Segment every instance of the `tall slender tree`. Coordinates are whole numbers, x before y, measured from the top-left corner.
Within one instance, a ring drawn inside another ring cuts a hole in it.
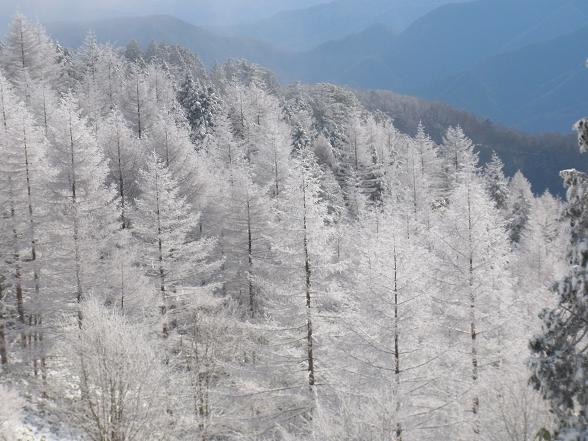
[[[12,244],[12,273],[14,277],[11,284],[15,289],[16,308],[21,326],[27,326],[32,333],[32,325],[38,325],[42,323],[41,313],[46,292],[42,292],[45,284],[40,273],[49,261],[41,259],[42,249],[46,249],[48,242],[47,216],[49,216],[51,195],[48,191],[55,173],[47,161],[47,143],[43,134],[37,127],[34,119],[23,103],[19,102],[4,79],[0,74],[0,102],[2,117],[3,138],[0,142],[0,150],[4,159],[0,177],[3,183],[3,206],[7,208],[11,233],[7,238],[7,243]],[[32,334],[28,332],[27,342],[32,342]],[[35,333],[35,342],[40,334]]]
[[[512,302],[507,271],[509,249],[504,223],[486,192],[477,171],[477,157],[474,153],[462,151],[457,164],[456,186],[450,196],[447,209],[437,221],[435,235],[438,239],[435,251],[438,260],[435,278],[440,282],[440,292],[434,298],[443,315],[439,322],[443,330],[438,334],[444,336],[448,348],[443,363],[449,371],[448,393],[456,402],[455,417],[466,422],[468,430],[460,429],[452,436],[456,439],[480,439],[481,419],[485,410],[483,400],[484,370],[488,371],[490,366],[502,362],[499,347],[505,321],[504,312]],[[464,408],[459,406],[467,402],[468,406]]]
[[[79,116],[79,109],[76,99],[71,95],[66,95],[55,110],[55,118],[49,132],[49,140],[52,146],[49,156],[49,161],[56,169],[56,176],[53,188],[58,200],[60,228],[55,231],[59,245],[55,247],[53,259],[61,268],[56,274],[58,280],[54,280],[54,287],[67,295],[72,291],[76,303],[81,303],[85,296],[96,287],[100,276],[104,256],[112,245],[112,233],[117,230],[115,202],[116,196],[112,188],[107,186],[108,166],[94,136],[88,127],[86,119]]]
[[[140,174],[141,195],[136,201],[136,208],[133,218],[134,231],[142,243],[140,259],[146,275],[156,280],[160,293],[160,308],[162,320],[162,332],[164,337],[168,337],[173,327],[170,317],[171,311],[178,309],[178,304],[186,294],[182,289],[191,287],[195,289],[203,283],[210,281],[204,278],[216,264],[206,262],[214,244],[211,240],[198,240],[195,233],[198,222],[198,215],[180,194],[179,185],[170,174],[169,170],[156,153],[152,153],[147,160],[145,168]],[[214,289],[213,285],[208,289]]]

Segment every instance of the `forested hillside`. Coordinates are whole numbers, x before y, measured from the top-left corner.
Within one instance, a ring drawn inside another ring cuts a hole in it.
[[[461,127],[451,127],[435,142],[421,123],[412,136],[398,130],[388,115],[365,106],[353,91],[327,84],[282,88],[270,72],[244,61],[231,61],[207,70],[191,52],[175,46],[152,44],[145,53],[135,44],[122,49],[98,43],[91,33],[77,50],[56,45],[41,27],[17,15],[0,52],[0,438],[115,441],[184,440],[304,440],[325,441],[529,440],[557,423],[548,405],[529,384],[529,340],[542,329],[539,312],[556,304],[551,287],[564,273],[569,232],[560,201],[548,193],[535,196],[522,172],[505,178],[501,159],[495,155],[483,166],[475,146]],[[574,224],[574,239],[584,223]]]
[[[444,103],[428,101],[387,91],[355,91],[361,102],[370,111],[381,111],[394,120],[394,125],[399,131],[413,136],[417,133],[419,124],[423,123],[434,142],[441,143],[448,127],[460,126],[474,142],[479,153],[481,162],[486,163],[491,159],[493,153],[497,153],[504,163],[505,174],[512,177],[520,169],[530,181],[535,194],[540,194],[547,190],[564,198],[565,190],[558,171],[574,166],[580,169],[588,169],[588,157],[578,152],[575,134],[563,135],[557,134],[531,135],[498,125],[487,119],[480,118],[468,113],[457,110]],[[588,74],[585,70],[582,74],[588,79]]]
[[[452,2],[445,0],[336,0],[305,9],[285,11],[264,20],[243,23],[239,26],[195,26],[203,18],[179,11],[183,8],[167,2],[167,15],[142,16],[153,9],[147,6],[114,18],[102,18],[98,13],[91,19],[77,20],[68,13],[60,20],[47,22],[51,35],[64,46],[78,47],[89,30],[95,31],[99,42],[123,45],[135,39],[144,50],[153,41],[182,45],[196,52],[208,68],[232,58],[244,58],[272,69],[282,82],[304,81],[310,83],[328,82],[355,88],[387,90],[431,100],[437,100],[502,125],[531,133],[569,133],[570,122],[582,117],[588,81],[584,66],[588,13],[584,0],[480,0]],[[223,4],[240,0],[217,0],[221,9]],[[0,7],[0,33],[3,28]]]
[[[482,163],[487,162],[495,150],[503,160],[507,174],[512,177],[520,168],[529,179],[535,193],[540,194],[546,190],[563,197],[564,189],[558,174],[560,170],[574,164],[580,164],[588,168],[588,159],[576,151],[574,135],[529,135],[505,128],[490,121],[455,109],[446,104],[424,100],[387,91],[355,90],[363,105],[370,111],[381,110],[394,120],[395,127],[403,133],[414,135],[420,121],[426,126],[428,132],[437,143],[441,143],[446,130],[452,126],[461,126],[479,149]],[[89,31],[96,32],[97,41],[125,47],[131,40],[139,44],[132,49],[152,57],[152,41],[173,43],[192,50],[205,65],[214,66],[215,62],[235,58],[244,58],[269,66],[280,66],[278,71],[283,72],[287,64],[312,67],[314,63],[255,41],[234,37],[225,37],[168,16],[150,16],[88,21],[79,23],[63,22],[50,23],[50,34],[69,47],[79,47]],[[507,102],[519,93],[529,97],[528,87],[515,87],[514,81],[505,81],[491,88],[477,83],[477,77],[473,74],[471,78],[464,76],[462,81],[439,84],[425,93],[461,107],[471,107],[485,90],[490,97],[497,88],[508,89],[501,93],[507,100],[494,100],[494,106],[500,105],[500,110],[493,113],[494,118],[505,123],[533,112],[526,103],[526,98],[518,100],[518,106],[526,106],[526,110],[517,113],[515,104]],[[393,32],[385,26],[371,27],[361,34],[351,36],[344,41],[326,44],[320,52],[320,63],[336,66],[342,60],[361,60],[372,55],[377,58],[380,52],[387,49]],[[560,104],[557,111],[550,109],[548,113],[536,112],[533,118],[552,121],[543,125],[543,132],[563,127],[568,130],[571,122],[578,117],[570,105],[570,95],[577,95],[574,99],[576,108],[582,100],[582,84],[588,77],[580,61],[584,58],[577,55],[564,57],[574,65],[574,77],[577,81],[576,87],[566,94],[561,90],[546,95],[536,92],[546,106],[551,102]],[[371,76],[389,79],[394,77],[396,71],[385,64],[380,64],[369,71]],[[525,56],[504,64],[508,70],[517,65],[523,70],[529,63]],[[556,78],[565,63],[552,63],[549,70]],[[534,83],[531,78],[520,73],[516,77],[525,77],[525,84]],[[541,64],[541,56],[534,56],[535,63]],[[477,109],[482,114],[486,113],[483,106]],[[506,72],[499,77],[506,78],[511,74]],[[296,78],[295,73],[289,73],[289,78]],[[563,107],[568,110],[556,115]],[[557,88],[557,82],[547,82]],[[474,83],[476,93],[470,93]],[[556,126],[550,123],[559,121]],[[561,46],[556,44],[555,50]],[[488,84],[494,83],[484,80]]]

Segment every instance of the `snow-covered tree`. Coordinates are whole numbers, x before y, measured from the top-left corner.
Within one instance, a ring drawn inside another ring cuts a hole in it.
[[[588,396],[586,392],[586,367],[588,363],[586,356],[586,317],[588,313],[584,299],[586,295],[586,243],[588,235],[587,197],[588,175],[575,170],[565,170],[561,174],[567,187],[568,205],[564,213],[571,226],[571,234],[567,257],[569,265],[565,276],[553,287],[558,296],[556,308],[544,310],[541,315],[543,330],[531,341],[532,357],[530,363],[533,373],[532,382],[549,402],[557,420],[557,439],[568,440],[581,440],[586,439]]]
[[[5,244],[10,247],[10,251],[4,250],[10,257],[4,283],[14,289],[17,315],[23,332],[25,326],[29,327],[27,334],[33,336],[32,325],[40,325],[42,311],[46,305],[44,288],[48,285],[42,274],[48,263],[48,259],[42,257],[50,244],[48,218],[51,208],[51,194],[49,190],[55,172],[48,163],[47,152],[47,142],[43,134],[37,127],[34,119],[23,103],[18,100],[0,73],[0,109],[2,116],[0,130],[3,135],[0,141],[0,155],[4,158],[0,167],[0,180],[3,189],[0,193],[0,199],[6,219],[3,235]],[[30,355],[36,360],[31,347]],[[27,345],[24,339],[21,344]],[[38,335],[35,331],[35,341]]]
[[[560,262],[564,261],[567,237],[561,221],[562,203],[547,192],[540,197],[533,199],[526,227],[520,241],[519,253],[528,272],[523,268],[519,269],[521,277],[537,282],[546,287],[550,286],[559,272]]]
[[[494,151],[491,158],[491,160],[484,166],[484,176],[487,190],[494,202],[497,208],[501,210],[505,208],[509,195],[509,179],[504,176],[504,165],[502,161]]]
[[[437,259],[434,272],[439,284],[439,293],[434,296],[435,309],[439,315],[440,336],[445,340],[447,347],[441,359],[441,367],[447,370],[447,377],[441,384],[441,389],[446,388],[446,399],[454,403],[447,407],[449,418],[461,422],[455,427],[451,439],[480,439],[481,419],[485,418],[484,385],[491,382],[492,365],[500,366],[503,357],[501,353],[506,319],[505,313],[512,302],[510,281],[507,275],[509,249],[504,222],[485,190],[483,183],[476,173],[477,157],[471,153],[458,162],[457,185],[450,195],[447,209],[436,222],[435,235],[438,239],[435,252]]]
[[[54,289],[78,303],[99,284],[104,256],[112,245],[112,233],[117,229],[114,191],[107,186],[108,168],[104,156],[88,126],[86,119],[79,116],[77,100],[71,95],[65,95],[55,112],[55,118],[49,132],[50,149],[49,162],[57,169],[52,190],[56,196],[57,220],[59,227],[54,230],[55,237],[52,258],[58,267],[51,282]]]
[[[512,242],[518,244],[526,229],[529,218],[533,196],[530,183],[519,170],[513,177],[509,186],[509,196],[506,207],[510,237]]]
[[[140,140],[149,133],[159,114],[159,104],[157,100],[155,85],[150,76],[151,72],[140,63],[134,63],[126,66],[126,74],[122,81],[122,95],[120,101],[120,108]]]
[[[206,263],[214,243],[209,240],[197,240],[195,230],[198,225],[198,215],[193,212],[192,208],[179,193],[179,185],[170,174],[169,170],[156,153],[152,153],[147,159],[145,167],[140,173],[141,196],[136,200],[136,209],[132,216],[133,230],[141,242],[140,259],[146,275],[157,281],[161,297],[160,302],[163,335],[167,337],[173,327],[169,316],[173,311],[178,312],[178,303],[186,299],[181,298],[187,294],[184,289],[190,288],[199,291],[195,288],[208,281],[214,264]]]
[[[438,190],[439,186],[438,184],[441,172],[441,165],[437,153],[436,146],[426,133],[423,126],[419,124],[417,135],[414,140],[409,143],[408,152],[406,160],[406,176],[407,180],[406,184],[415,220],[420,222],[428,228],[430,227],[431,217],[431,209],[437,199],[441,196]],[[467,143],[467,139],[463,138],[462,142]]]
[[[102,121],[116,107],[120,107],[122,95],[122,84],[124,77],[124,68],[122,59],[115,49],[110,46],[98,44],[96,36],[90,31],[85,38],[81,47],[75,54],[73,61],[75,72],[79,77],[75,88],[79,99],[82,114],[87,117],[96,132],[101,129]]]
[[[108,160],[109,170],[107,183],[116,187],[119,202],[122,228],[126,228],[129,222],[128,214],[131,201],[139,195],[138,179],[138,172],[144,161],[144,153],[136,137],[127,124],[121,112],[115,108],[106,119],[104,119],[97,134],[98,143]]]
[[[96,441],[133,440],[158,440],[168,436],[170,429],[165,397],[167,372],[149,338],[149,330],[140,324],[132,323],[116,309],[109,309],[95,299],[87,299],[82,305],[81,309],[85,325],[76,331],[69,333],[62,354],[72,366],[72,370],[79,373],[66,387],[71,388],[76,397],[64,405],[62,413],[73,426],[87,439]]]
[[[217,116],[221,109],[222,105],[219,97],[213,85],[206,86],[194,80],[190,73],[182,83],[178,91],[178,101],[183,107],[192,130],[192,138],[195,143],[201,143],[206,137],[211,135],[215,128]]]
[[[20,97],[27,101],[30,95],[29,87],[33,84],[42,84],[49,85],[58,78],[58,54],[56,46],[50,41],[41,25],[32,23],[22,15],[18,14],[14,18],[10,25],[6,39],[0,57],[3,69],[7,77],[17,88]]]
[[[271,238],[272,251],[275,259],[276,271],[268,282],[268,288],[275,292],[273,301],[280,312],[277,318],[286,330],[280,338],[297,343],[289,351],[289,356],[302,361],[306,376],[299,376],[298,370],[289,373],[291,383],[289,387],[295,387],[306,396],[309,401],[306,405],[309,417],[319,411],[318,401],[321,394],[319,385],[328,381],[330,370],[327,358],[330,320],[322,321],[319,317],[336,307],[332,300],[341,294],[334,276],[340,267],[333,258],[336,253],[333,224],[334,218],[321,185],[323,173],[309,147],[305,147],[298,152],[286,185],[277,202],[275,230],[283,234],[273,234]]]
[[[354,396],[360,410],[351,416],[354,423],[373,439],[394,439],[398,440],[427,439],[430,433],[426,428],[431,420],[434,408],[439,405],[429,385],[441,379],[430,373],[437,354],[427,339],[429,330],[425,324],[432,321],[429,289],[432,282],[422,275],[426,270],[426,249],[418,236],[406,234],[405,220],[393,203],[387,203],[383,211],[375,210],[361,220],[360,240],[358,245],[361,255],[357,284],[352,291],[357,293],[353,303],[359,305],[356,317],[352,320],[353,336],[343,350],[351,355],[348,364],[362,374],[356,385],[350,381],[350,396]]]

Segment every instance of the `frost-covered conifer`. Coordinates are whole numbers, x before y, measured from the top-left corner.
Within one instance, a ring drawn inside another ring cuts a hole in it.
[[[441,358],[441,367],[447,370],[447,377],[440,382],[440,390],[446,389],[447,394],[444,399],[453,403],[445,408],[449,413],[449,420],[462,421],[454,429],[451,439],[481,439],[481,421],[485,416],[484,389],[492,380],[492,366],[499,366],[502,361],[506,318],[505,314],[512,302],[510,281],[507,275],[509,249],[504,222],[485,190],[483,183],[477,172],[477,155],[469,151],[457,150],[460,154],[456,179],[457,185],[450,195],[447,208],[436,221],[435,236],[439,239],[435,245],[436,260],[434,273],[440,287],[439,293],[434,296],[440,331],[438,335],[442,337],[447,348]]]
[[[194,80],[190,73],[181,84],[178,93],[178,101],[183,107],[192,130],[192,138],[195,143],[203,142],[204,138],[212,134],[215,128],[216,120],[218,114],[221,108],[221,101],[213,85],[206,86]]]
[[[57,199],[54,208],[57,217],[58,227],[54,231],[53,260],[61,267],[56,273],[52,282],[54,289],[79,303],[99,285],[102,274],[103,257],[112,245],[112,235],[117,229],[115,202],[116,195],[112,188],[107,186],[108,166],[104,156],[88,126],[86,119],[79,116],[79,108],[76,98],[70,94],[63,97],[58,108],[54,109],[55,115],[48,136],[51,147],[49,151],[49,162],[56,170],[52,191]]]
[[[506,207],[510,238],[512,242],[518,244],[526,229],[529,218],[533,196],[530,183],[519,170],[511,180],[509,187],[509,196]]]
[[[22,102],[18,101],[12,89],[0,74],[0,146],[0,154],[3,159],[0,169],[0,180],[1,184],[0,199],[6,221],[2,225],[5,248],[3,254],[11,256],[4,276],[5,290],[10,286],[14,291],[16,310],[22,332],[26,326],[28,337],[35,335],[35,343],[39,335],[33,327],[40,326],[42,322],[41,314],[47,306],[47,281],[44,275],[50,263],[49,253],[51,224],[52,194],[50,190],[53,182],[54,170],[48,162],[48,143],[31,114]],[[39,347],[31,348],[28,352],[36,364]],[[23,340],[22,344],[26,347],[27,341]]]
[[[58,54],[56,46],[50,41],[43,28],[39,25],[31,23],[28,19],[19,14],[12,20],[0,57],[3,69],[7,77],[17,88],[20,97],[28,101],[30,84],[38,84],[53,85],[58,75]]]
[[[174,310],[178,313],[179,303],[190,300],[189,295],[191,291],[207,293],[211,290],[204,285],[211,280],[206,278],[215,265],[206,262],[214,243],[209,240],[198,240],[195,233],[198,223],[198,215],[180,194],[179,186],[160,157],[154,152],[147,159],[145,168],[140,172],[140,186],[143,194],[136,200],[136,208],[132,218],[133,230],[141,242],[140,251],[140,261],[146,275],[155,280],[160,292],[160,308],[162,319],[163,335],[167,337],[173,327],[170,315]]]
[[[588,312],[586,305],[586,279],[588,223],[588,175],[576,170],[565,170],[561,174],[567,187],[568,204],[565,210],[565,215],[571,226],[571,238],[568,248],[568,268],[565,276],[553,287],[558,296],[556,308],[544,310],[541,316],[543,323],[543,331],[531,341],[532,356],[530,363],[533,373],[532,382],[549,402],[557,420],[558,429],[557,439],[579,441],[588,438],[588,421],[586,417],[588,405],[588,397],[586,385],[587,361],[585,336],[587,328],[586,319]]]
[[[501,210],[505,208],[509,195],[509,179],[505,177],[503,167],[504,169],[504,164],[495,152],[493,152],[491,160],[484,166],[484,176],[487,190],[494,202],[497,208]]]

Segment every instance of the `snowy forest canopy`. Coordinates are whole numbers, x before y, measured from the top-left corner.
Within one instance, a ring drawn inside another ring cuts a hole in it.
[[[482,167],[473,144],[459,127],[449,128],[442,144],[435,144],[421,125],[415,138],[399,132],[383,113],[366,111],[352,92],[329,84],[280,86],[269,71],[243,61],[230,61],[207,72],[196,56],[179,47],[153,43],[144,54],[132,43],[124,50],[101,44],[90,34],[81,48],[72,51],[55,44],[40,27],[17,15],[0,50],[0,440],[92,440],[96,441],[205,440],[457,440],[526,441],[555,432],[582,441],[574,427],[585,427],[583,384],[585,360],[552,363],[554,331],[566,318],[540,311],[563,305],[551,288],[558,279],[568,302],[583,275],[585,248],[565,249],[584,237],[587,223],[564,220],[584,213],[583,174],[571,170],[564,175],[570,188],[570,209],[548,193],[536,197],[521,172],[507,179],[498,155]],[[575,381],[576,390],[550,389],[548,380],[555,375]],[[580,355],[586,337],[580,320],[573,346]],[[570,276],[566,261],[577,262]],[[553,411],[558,396],[564,404]]]

